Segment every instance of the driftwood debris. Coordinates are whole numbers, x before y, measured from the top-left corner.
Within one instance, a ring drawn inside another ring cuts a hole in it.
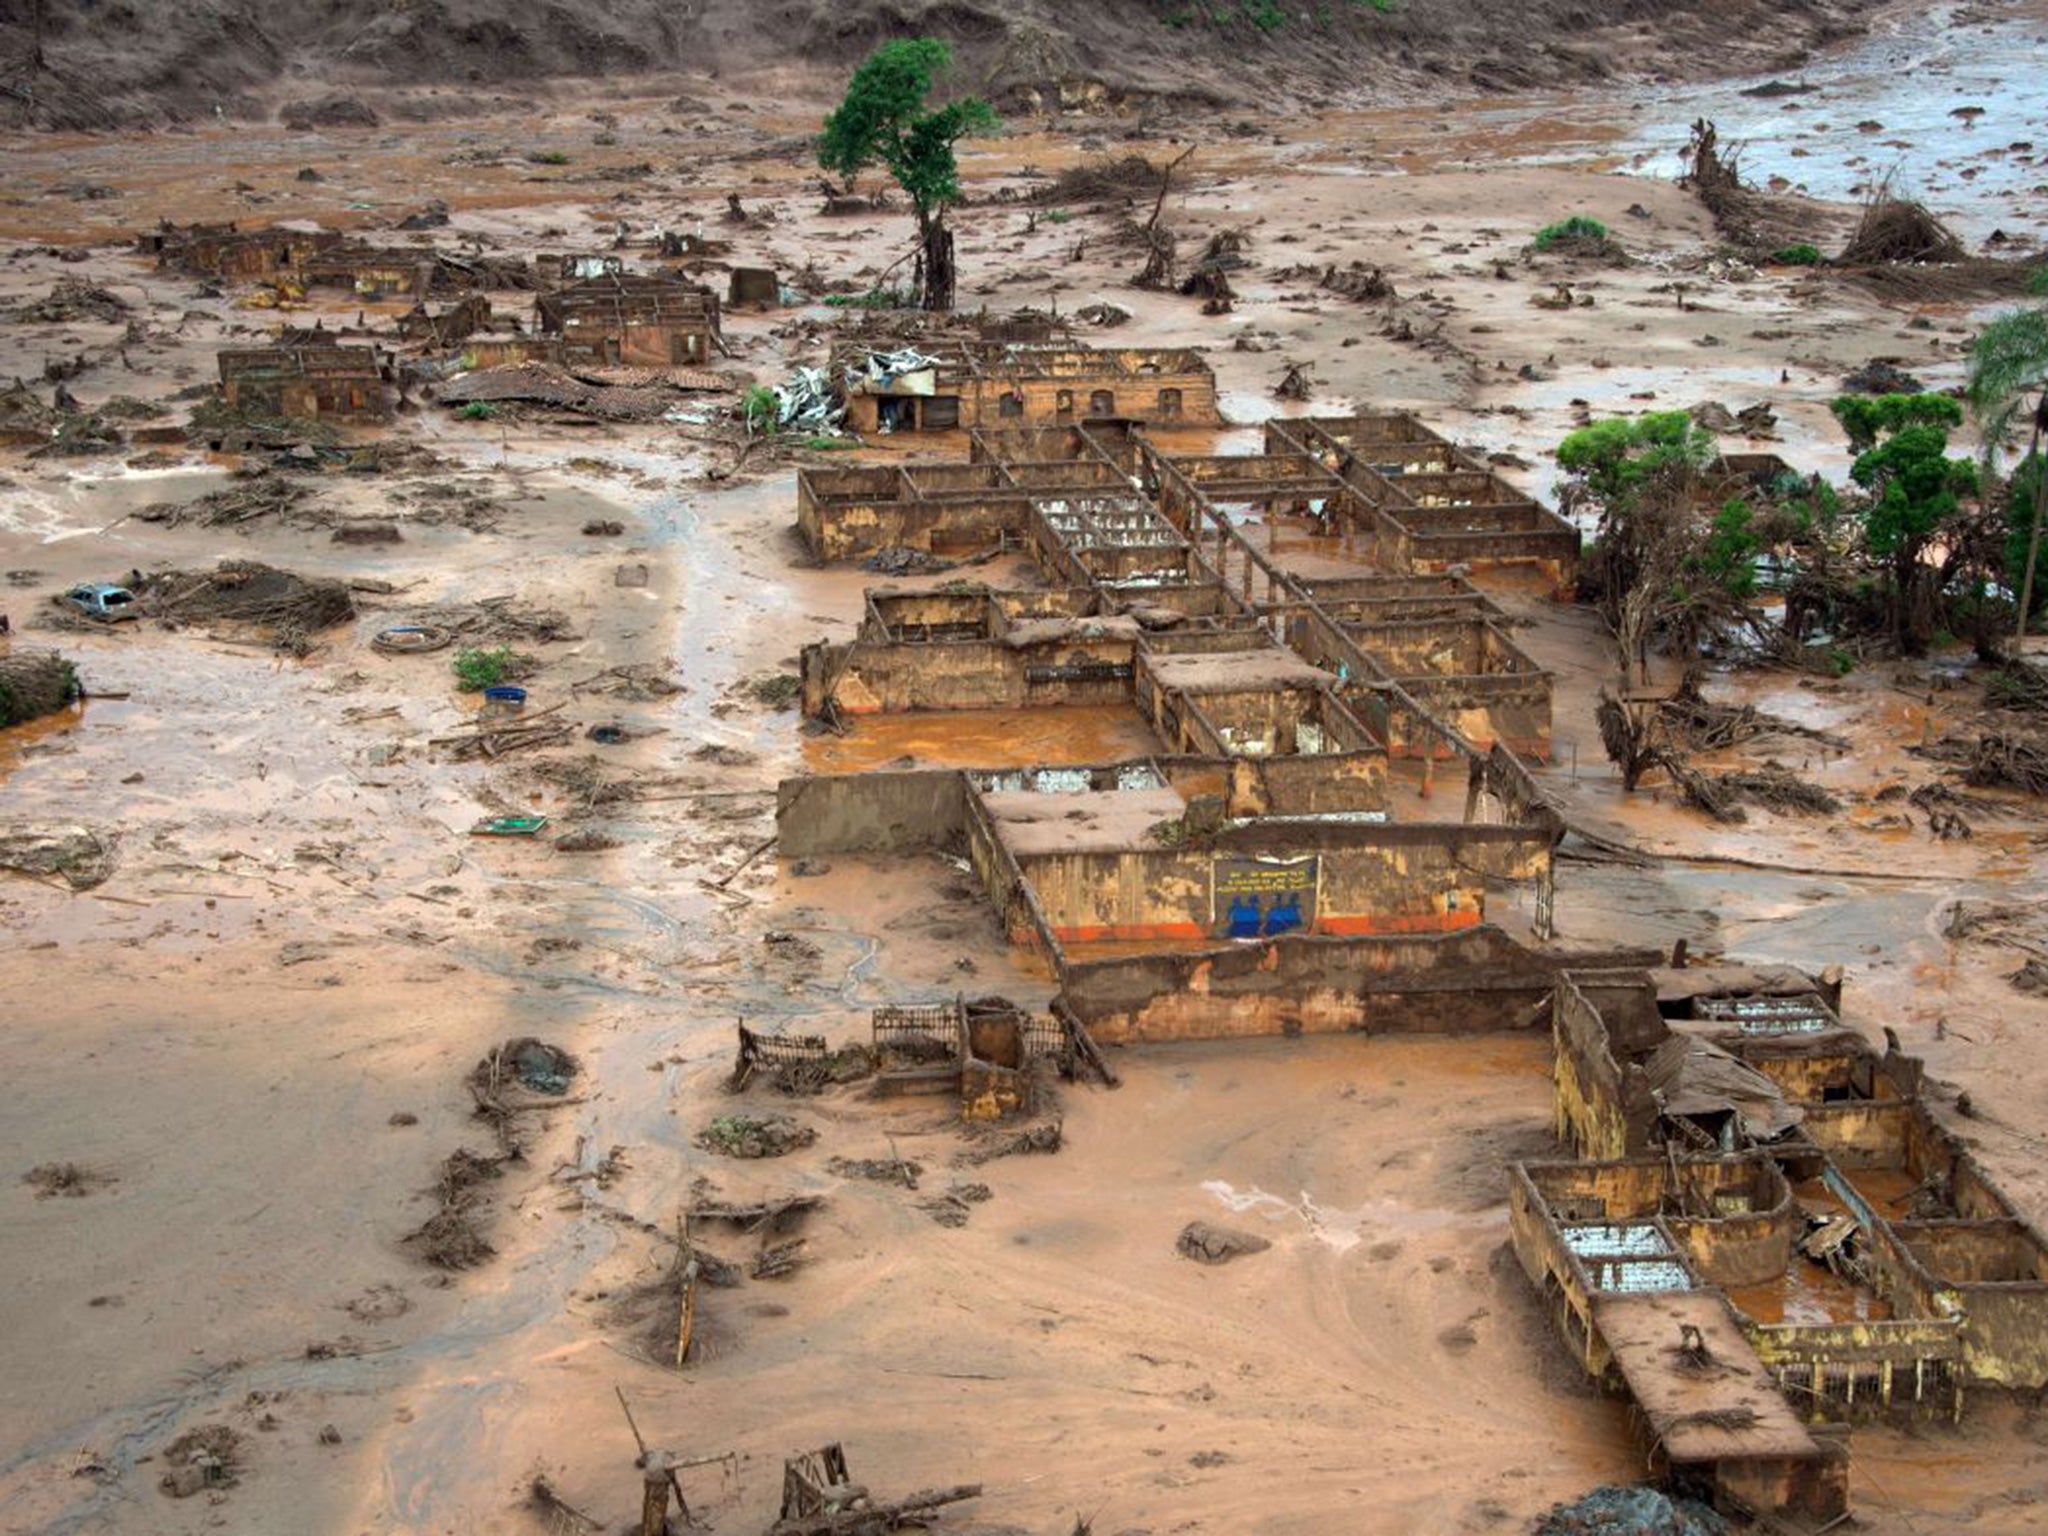
[[[1076,1056],[1096,1072],[1106,1087],[1115,1088],[1121,1087],[1121,1080],[1083,1023],[1062,998],[1055,997],[1050,1007],[1066,1031]]]
[[[1945,264],[1962,261],[1967,254],[1960,240],[1921,203],[1898,195],[1889,176],[1867,200],[1861,219],[1839,259],[1846,265]]]
[[[982,1484],[966,1484],[920,1491],[896,1500],[874,1502],[865,1486],[853,1480],[842,1444],[833,1442],[785,1460],[781,1516],[769,1529],[768,1536],[852,1536],[856,1533],[885,1532],[904,1526],[925,1523],[922,1517],[939,1508],[981,1496]]]
[[[530,714],[481,719],[462,730],[430,739],[429,746],[446,750],[458,762],[480,758],[495,760],[517,751],[557,744],[572,738],[576,728],[572,722],[547,718],[566,706],[558,704]]]
[[[825,1204],[825,1196],[816,1194],[802,1194],[747,1202],[729,1201],[713,1198],[698,1199],[687,1212],[689,1221],[721,1221],[750,1230],[782,1227]]]
[[[908,1525],[922,1523],[922,1517],[942,1507],[981,1497],[982,1485],[977,1483],[923,1490],[900,1499],[776,1522],[770,1529],[769,1536],[849,1536],[853,1533],[893,1530]]]

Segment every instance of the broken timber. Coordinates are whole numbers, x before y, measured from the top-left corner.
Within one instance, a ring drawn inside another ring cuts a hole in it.
[[[1051,1004],[1052,1010],[1059,1018],[1077,1055],[1098,1074],[1105,1085],[1111,1088],[1120,1088],[1121,1078],[1109,1063],[1085,1026],[1060,997],[1056,997]]]
[[[919,1520],[927,1513],[946,1505],[981,1497],[982,1484],[968,1484],[917,1492],[902,1499],[780,1520],[770,1527],[769,1536],[848,1536],[855,1532],[892,1528]]]

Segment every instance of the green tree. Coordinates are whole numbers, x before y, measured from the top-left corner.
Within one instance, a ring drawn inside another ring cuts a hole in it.
[[[946,209],[962,199],[954,146],[963,137],[995,130],[1000,122],[992,108],[978,97],[963,97],[927,110],[926,102],[938,77],[951,65],[950,50],[942,40],[923,38],[892,41],[876,49],[854,73],[842,102],[825,121],[818,149],[820,165],[851,183],[869,164],[882,164],[910,199],[919,223],[917,282],[924,309],[950,310],[956,288],[953,237],[945,221]]]
[[[1947,588],[1957,562],[1952,555],[1936,567],[1926,557],[1943,541],[1959,551],[1972,543],[1956,535],[1964,498],[1976,492],[1977,476],[1969,461],[1948,457],[1949,432],[1963,421],[1961,407],[1946,395],[1894,395],[1838,398],[1830,407],[1858,455],[1851,468],[1851,480],[1865,493],[1861,509],[1864,547],[1889,573],[1891,625],[1896,641],[1906,654],[1922,654],[1935,629],[1934,599]]]
[[[1574,477],[1566,501],[1597,508],[1597,534],[1584,568],[1594,601],[1615,635],[1625,680],[1638,670],[1647,682],[1650,644],[1658,638],[1684,659],[1685,684],[1695,678],[1704,644],[1720,631],[1742,621],[1755,585],[1759,532],[1752,509],[1740,498],[1717,504],[1706,474],[1716,454],[1715,439],[1682,411],[1598,421],[1565,437],[1557,452],[1559,464]]]
[[[2016,471],[2008,488],[2008,521],[2015,533],[2022,525],[2019,511],[2028,508],[2023,556],[2006,564],[2008,585],[2016,564],[2020,572],[2015,637],[2023,640],[2033,607],[2044,516],[2048,518],[2048,477],[2038,473],[2044,429],[2048,429],[2048,308],[2038,307],[2002,316],[1989,324],[1973,343],[1966,395],[1978,424],[1987,478],[1996,468],[1998,458],[2016,437],[2019,422],[2032,396],[2028,446],[2021,464],[2038,466],[2028,481],[2026,500],[2021,497],[2021,471]],[[2048,291],[2048,268],[2035,273],[2034,291]]]

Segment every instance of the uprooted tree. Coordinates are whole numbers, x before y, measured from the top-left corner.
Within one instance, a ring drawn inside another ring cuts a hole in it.
[[[962,97],[927,110],[926,100],[952,60],[948,45],[935,38],[893,40],[876,49],[854,73],[841,105],[826,119],[819,145],[819,163],[851,185],[862,169],[880,163],[909,197],[918,220],[917,288],[923,309],[950,310],[956,284],[953,235],[945,220],[946,209],[962,200],[954,145],[962,138],[995,130],[1000,122],[992,107],[978,97]]]

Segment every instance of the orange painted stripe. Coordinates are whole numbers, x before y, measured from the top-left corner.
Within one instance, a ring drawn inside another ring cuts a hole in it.
[[[1053,929],[1054,935],[1062,943],[1083,944],[1097,942],[1199,939],[1211,936],[1211,930],[1196,923],[1159,923],[1152,924],[1091,925]]]
[[[1484,916],[1474,909],[1460,909],[1446,912],[1404,915],[1365,914],[1318,919],[1309,929],[1292,931],[1334,936],[1357,936],[1449,932],[1480,926]],[[1193,923],[1160,923],[1055,927],[1053,934],[1062,945],[1114,942],[1211,939],[1220,945],[1231,941],[1216,929]],[[1035,936],[1030,929],[1017,929],[1011,933],[1012,943],[1029,943]]]
[[[1388,934],[1450,932],[1479,926],[1484,919],[1476,909],[1458,909],[1446,912],[1406,915],[1362,915],[1321,918],[1314,924],[1314,932],[1346,936]]]

